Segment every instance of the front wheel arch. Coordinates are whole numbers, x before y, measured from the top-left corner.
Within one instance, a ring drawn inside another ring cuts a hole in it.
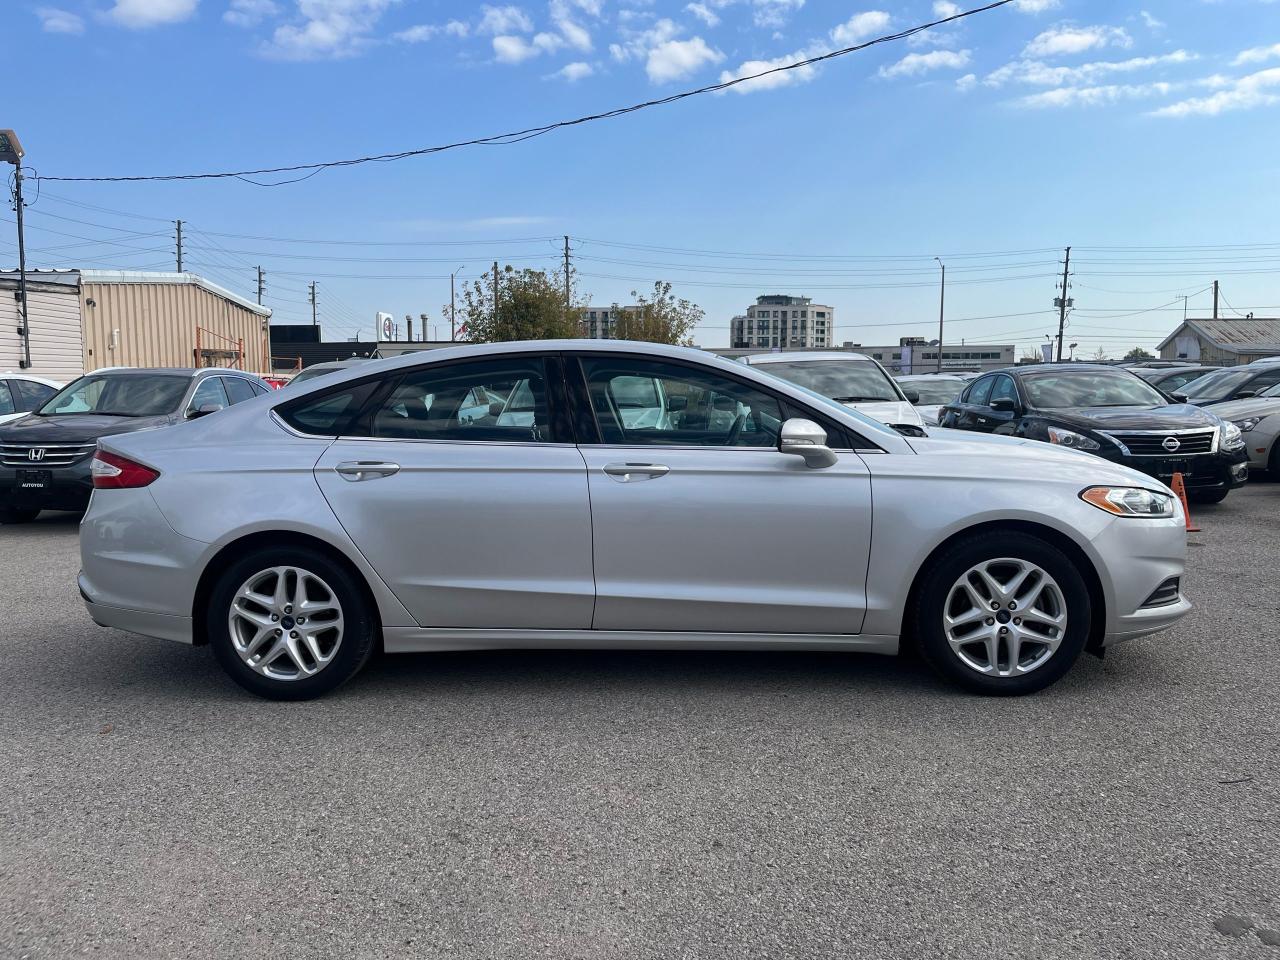
[[[192,609],[193,643],[198,646],[208,644],[204,613],[221,572],[241,557],[254,551],[266,548],[296,547],[318,552],[345,568],[359,587],[375,621],[377,650],[381,648],[382,634],[378,604],[365,576],[341,551],[317,537],[290,531],[267,531],[250,534],[225,545],[208,561],[199,579],[193,598]]]
[[[914,644],[916,632],[915,616],[918,605],[918,593],[925,578],[937,560],[957,542],[977,534],[996,533],[1003,531],[1018,532],[1038,537],[1063,552],[1073,563],[1081,574],[1089,593],[1091,606],[1094,613],[1085,650],[1102,656],[1107,612],[1105,594],[1095,566],[1083,549],[1070,537],[1051,527],[1029,521],[1015,520],[996,520],[970,526],[956,532],[935,546],[917,570],[907,597],[902,628],[902,640],[904,644]]]

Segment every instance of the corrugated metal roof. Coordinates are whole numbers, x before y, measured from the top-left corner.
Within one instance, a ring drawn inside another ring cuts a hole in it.
[[[1222,318],[1218,319],[1189,319],[1160,343],[1161,349],[1172,342],[1186,327],[1217,347],[1228,352],[1250,352],[1257,349],[1280,351],[1280,318]]]
[[[245,308],[263,317],[270,317],[272,313],[270,309],[238,295],[196,274],[187,273],[139,271],[89,270],[79,270],[83,283],[126,284],[189,284],[198,286],[207,291]]]

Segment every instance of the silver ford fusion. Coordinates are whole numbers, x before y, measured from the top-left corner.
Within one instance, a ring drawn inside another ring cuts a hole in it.
[[[507,648],[784,648],[895,653],[909,641],[946,677],[980,694],[1021,694],[1043,689],[1063,675],[1080,654],[1168,627],[1191,609],[1181,590],[1185,549],[1184,516],[1171,491],[1150,477],[1085,454],[1008,438],[951,434],[913,438],[768,373],[693,350],[617,341],[544,341],[451,348],[362,365],[168,429],[102,438],[93,463],[94,493],[81,529],[81,594],[98,624],[210,648],[231,677],[253,693],[280,699],[314,698],[355,675],[378,645],[388,652]]]

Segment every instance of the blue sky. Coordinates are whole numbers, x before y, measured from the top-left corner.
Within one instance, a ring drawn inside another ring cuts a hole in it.
[[[698,342],[723,346],[729,321],[760,293],[803,293],[836,307],[838,339],[870,344],[937,331],[937,254],[948,262],[948,340],[1036,343],[1057,324],[1050,310],[1062,246],[1074,245],[1072,339],[1084,354],[1153,344],[1181,318],[1184,294],[1194,315],[1209,309],[1208,283],[1220,278],[1226,308],[1280,316],[1280,2],[1261,0],[1099,2],[1095,0],[1021,0],[924,35],[735,89],[526,141],[325,172],[303,182],[270,188],[234,181],[122,184],[40,182],[29,187],[32,265],[164,266],[172,219],[187,221],[189,267],[248,294],[259,262],[268,272],[268,300],[283,321],[309,319],[305,284],[318,281],[321,318],[330,336],[370,335],[376,309],[445,321],[450,270],[473,276],[494,260],[550,267],[569,233],[583,292],[603,306],[663,278],[708,311]],[[46,176],[111,176],[254,168],[395,151],[506,131],[650,99],[886,34],[961,9],[945,2],[835,3],[812,0],[578,0],[488,5],[402,0],[11,0],[0,52],[10,69],[1,124],[20,131],[32,170]],[[15,260],[12,226],[0,223],[0,262]]]

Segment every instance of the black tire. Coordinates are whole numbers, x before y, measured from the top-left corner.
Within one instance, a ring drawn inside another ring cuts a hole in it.
[[[1217,504],[1222,502],[1227,496],[1230,491],[1226,488],[1220,490],[1188,492],[1188,500],[1193,503],[1202,504]]]
[[[1268,459],[1268,468],[1269,478],[1273,481],[1280,481],[1280,440],[1274,440]]]
[[[1074,563],[1058,548],[1037,536],[1017,531],[995,531],[975,534],[956,542],[939,555],[922,574],[910,615],[909,628],[924,659],[943,677],[969,691],[985,695],[1004,696],[1026,695],[1049,687],[1069,671],[1087,644],[1092,618],[1092,606],[1089,591]],[[1066,608],[1067,628],[1057,648],[1045,662],[1024,674],[1008,676],[986,675],[965,664],[951,647],[942,622],[952,587],[971,569],[985,561],[1003,558],[1021,560],[1037,565],[1056,581]]]
[[[7,525],[29,523],[36,519],[41,511],[37,508],[8,508],[0,508],[0,524]]]
[[[221,666],[245,690],[268,699],[293,701],[313,699],[328,693],[356,675],[365,665],[376,645],[379,629],[376,613],[357,578],[346,566],[317,551],[303,547],[281,547],[258,550],[235,561],[222,573],[211,593],[208,608],[204,611],[206,635]],[[228,621],[233,601],[241,586],[257,573],[285,566],[300,568],[320,578],[330,589],[341,607],[343,628],[340,641],[329,662],[313,675],[290,679],[276,679],[255,671],[242,659],[235,647]]]

